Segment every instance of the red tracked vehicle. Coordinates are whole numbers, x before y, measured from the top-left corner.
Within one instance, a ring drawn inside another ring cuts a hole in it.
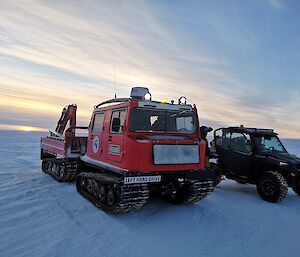
[[[76,186],[78,191],[97,206],[109,213],[118,213],[132,211],[140,208],[146,204],[149,197],[150,191],[155,192],[167,200],[176,204],[195,202],[207,196],[213,189],[214,171],[205,169],[205,142],[199,138],[199,124],[196,106],[187,105],[184,96],[178,100],[178,104],[153,101],[147,88],[136,87],[132,89],[130,98],[115,98],[99,104],[94,107],[87,136],[80,136],[77,132],[85,127],[76,127],[76,105],[71,105],[65,108],[55,132],[50,132],[50,136],[41,139],[41,159],[43,159],[43,170],[59,181],[72,181],[76,178]],[[70,127],[62,134],[70,119]]]

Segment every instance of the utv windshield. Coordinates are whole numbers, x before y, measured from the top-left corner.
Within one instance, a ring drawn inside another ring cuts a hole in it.
[[[259,152],[261,153],[276,152],[285,153],[287,152],[278,137],[274,136],[257,136],[259,137],[255,137],[256,145],[258,149]]]
[[[147,109],[137,108],[132,111],[130,123],[130,130],[138,132],[158,132],[181,133],[194,133],[196,130],[196,121],[195,114],[191,111],[179,111],[163,110]]]

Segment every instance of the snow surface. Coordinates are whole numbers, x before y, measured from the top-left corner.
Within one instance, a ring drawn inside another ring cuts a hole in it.
[[[42,133],[14,132],[0,131],[0,257],[17,256],[65,256],[102,256],[131,256],[232,256],[299,256],[298,242],[300,223],[300,198],[290,190],[286,199],[279,204],[273,204],[262,201],[256,193],[255,186],[243,185],[227,180],[220,184],[208,198],[192,205],[175,206],[154,198],[144,209],[132,214],[113,216],[105,213],[98,209],[77,193],[74,184],[60,184],[41,171],[39,156],[39,139]],[[286,147],[293,153],[300,155],[300,141],[294,140],[285,140]]]

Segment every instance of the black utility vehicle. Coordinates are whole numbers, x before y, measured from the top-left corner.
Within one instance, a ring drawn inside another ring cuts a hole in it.
[[[218,159],[219,177],[216,179],[219,183],[221,175],[243,184],[247,183],[256,184],[258,193],[262,199],[271,202],[279,202],[284,199],[287,194],[289,185],[293,189],[296,194],[300,195],[300,159],[294,155],[288,153],[275,132],[270,129],[244,128],[243,126],[235,127],[221,128],[214,131],[214,141]]]

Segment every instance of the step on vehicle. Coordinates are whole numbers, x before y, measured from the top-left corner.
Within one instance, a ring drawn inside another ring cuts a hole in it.
[[[233,179],[242,184],[250,183],[251,184],[256,184],[257,191],[263,200],[276,203],[282,201],[286,196],[288,191],[288,187],[292,188],[296,194],[300,195],[300,159],[294,155],[289,154],[275,132],[271,129],[246,128],[242,127],[235,127],[221,128],[214,131],[214,141],[215,147],[218,157],[218,173],[216,177],[218,182],[221,181],[220,176],[224,176],[229,179]]]
[[[76,105],[70,105],[64,109],[55,131],[48,136],[41,139],[41,157],[43,170],[57,180],[63,182],[76,180],[76,186],[79,193],[103,210],[109,213],[117,213],[130,212],[141,208],[148,202],[150,191],[175,204],[195,202],[207,196],[214,188],[213,183],[215,175],[214,170],[205,169],[205,142],[199,138],[199,123],[196,107],[186,103],[186,98],[182,97],[175,103],[153,101],[148,88],[137,87],[132,89],[130,98],[116,98],[100,103],[94,107],[89,127],[76,127]],[[77,133],[83,129],[87,130],[87,136]],[[69,121],[71,126],[63,133]]]

